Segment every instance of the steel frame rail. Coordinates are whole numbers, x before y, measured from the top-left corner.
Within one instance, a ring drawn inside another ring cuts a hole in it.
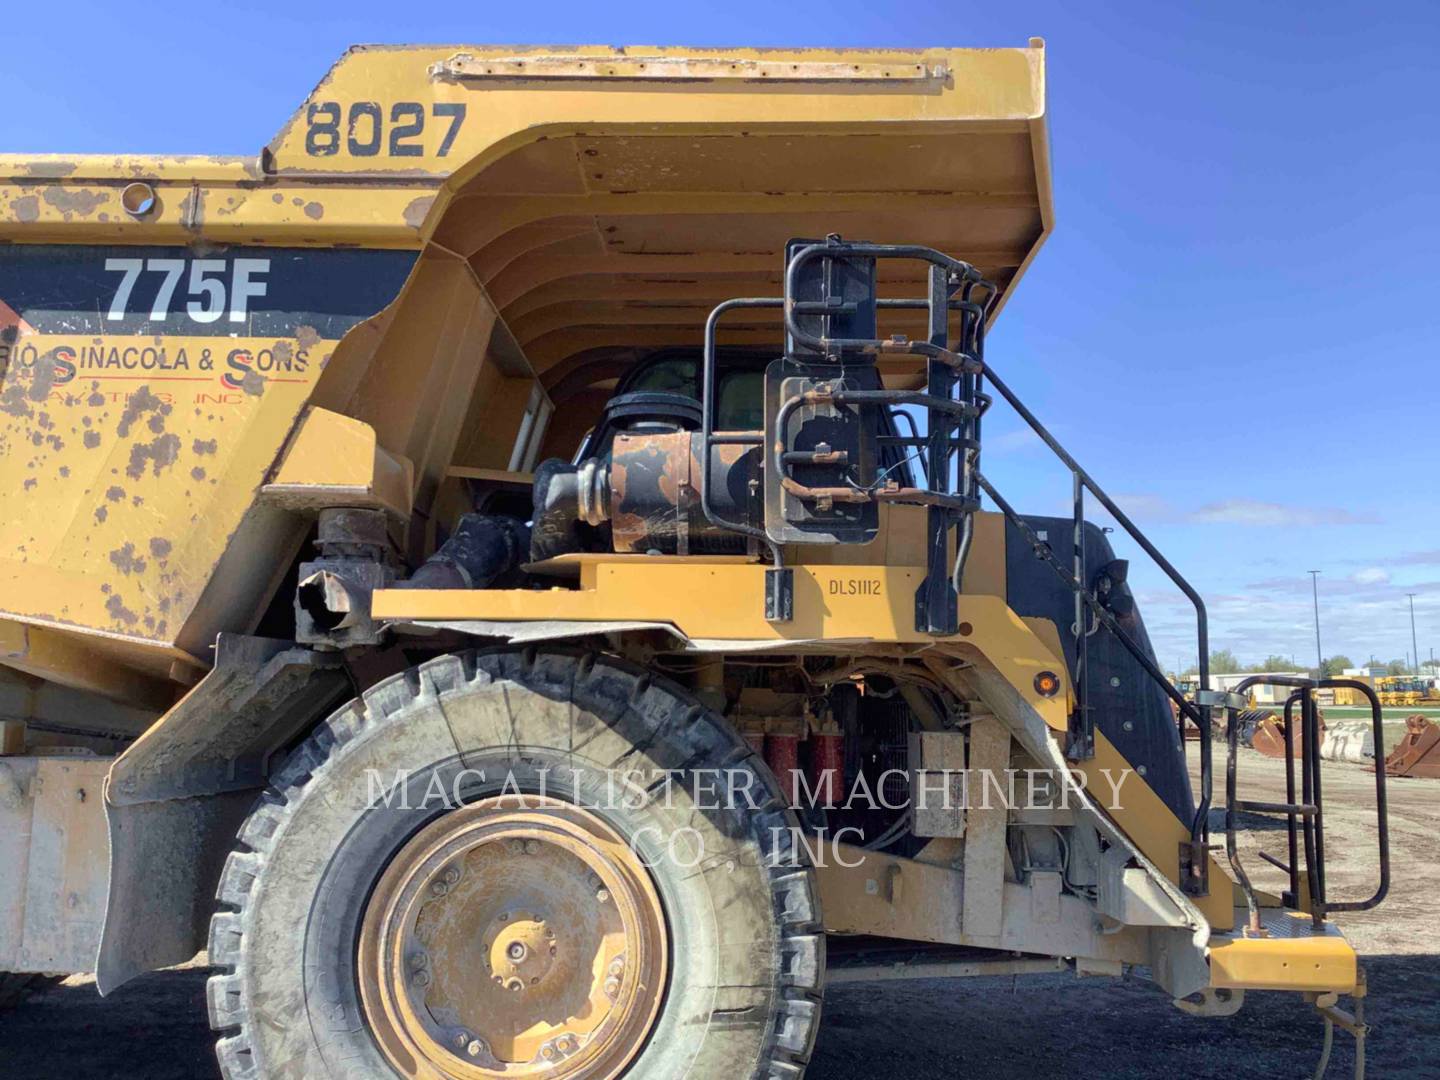
[[[1313,925],[1318,928],[1330,911],[1367,911],[1382,902],[1388,893],[1390,878],[1388,806],[1384,765],[1383,711],[1373,688],[1355,679],[1312,679],[1277,675],[1258,675],[1241,681],[1232,693],[1240,697],[1254,685],[1270,685],[1294,688],[1284,704],[1284,739],[1286,759],[1286,803],[1270,803],[1237,799],[1238,709],[1227,705],[1226,856],[1246,899],[1248,918],[1247,933],[1254,936],[1264,935],[1256,892],[1238,854],[1235,819],[1238,812],[1278,815],[1287,818],[1288,863],[1261,852],[1261,857],[1290,876],[1290,889],[1282,899],[1289,908],[1301,908],[1299,856],[1300,836],[1303,836],[1306,886]],[[1326,892],[1321,744],[1318,711],[1313,695],[1317,689],[1348,688],[1364,693],[1370,704],[1376,763],[1376,806],[1380,880],[1374,893],[1365,900],[1329,903]],[[1296,800],[1293,725],[1295,703],[1301,705],[1301,801]]]

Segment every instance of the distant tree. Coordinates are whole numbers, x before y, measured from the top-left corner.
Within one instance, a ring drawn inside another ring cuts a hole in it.
[[[1433,674],[1440,673],[1440,659],[1429,659],[1424,661],[1423,660],[1421,665],[1422,669],[1427,669]]]
[[[1294,663],[1291,658],[1272,653],[1262,661],[1250,666],[1247,670],[1254,672],[1270,672],[1289,671],[1294,669]]]
[[[1232,651],[1227,649],[1212,651],[1210,655],[1210,674],[1233,674],[1241,672],[1243,668]]]
[[[1386,674],[1391,675],[1404,675],[1410,673],[1409,665],[1403,660],[1397,659],[1393,659],[1385,665]]]
[[[1325,660],[1323,665],[1324,671],[1324,676],[1332,678],[1341,676],[1346,669],[1356,667],[1351,659],[1343,654],[1338,654]]]

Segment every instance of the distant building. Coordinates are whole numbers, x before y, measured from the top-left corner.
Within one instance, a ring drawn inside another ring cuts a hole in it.
[[[1259,676],[1268,677],[1309,678],[1308,671],[1257,672],[1211,675],[1212,687],[1222,691],[1231,691],[1245,680]],[[1292,687],[1262,683],[1251,687],[1248,692],[1257,705],[1274,706],[1283,706],[1287,698],[1293,691]]]

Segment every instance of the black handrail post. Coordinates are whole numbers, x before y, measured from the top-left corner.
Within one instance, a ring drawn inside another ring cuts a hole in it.
[[[1238,711],[1230,707],[1227,711],[1227,748],[1225,828],[1226,836],[1225,842],[1227,858],[1245,897],[1248,915],[1246,934],[1262,937],[1265,933],[1262,925],[1255,890],[1239,857],[1234,816],[1237,798]]]
[[[1073,629],[1076,645],[1076,660],[1075,685],[1076,707],[1067,753],[1070,760],[1079,761],[1087,760],[1094,755],[1093,718],[1089,710],[1088,679],[1088,635],[1086,631],[1087,611],[1084,594],[1088,593],[1084,544],[1084,483],[1078,472],[1072,472],[1073,493],[1073,574],[1080,587],[1075,591],[1073,599]]]
[[[1323,904],[1320,898],[1320,889],[1317,862],[1314,821],[1313,817],[1307,815],[1302,822],[1306,864],[1306,879],[1313,925],[1318,929],[1323,923]],[[1301,739],[1306,744],[1302,747],[1301,770],[1302,785],[1301,800],[1307,804],[1314,804],[1313,774],[1309,760],[1310,747],[1312,738],[1311,725],[1311,711],[1308,694],[1302,689],[1299,693],[1301,708]]]
[[[1323,804],[1320,745],[1322,737],[1320,731],[1318,710],[1312,689],[1306,689],[1302,707],[1308,714],[1307,744],[1303,749],[1313,771],[1313,805],[1317,808],[1313,818],[1315,830],[1316,874],[1319,889],[1316,909],[1322,919],[1327,909],[1327,890],[1325,868]]]
[[[716,351],[717,324],[724,314],[739,308],[783,308],[784,299],[751,297],[726,300],[712,310],[705,323],[702,355],[701,424],[703,455],[700,490],[701,511],[711,525],[755,538],[769,549],[774,570],[783,568],[782,550],[762,530],[744,523],[721,518],[712,508],[709,497],[710,487],[708,480],[717,434],[713,429],[713,414],[715,407]],[[754,439],[726,438],[727,443],[745,442],[763,446],[764,440],[762,436]],[[725,433],[733,437],[739,433]]]
[[[926,530],[927,542],[926,575],[916,598],[916,628],[922,632],[940,635],[954,635],[959,624],[958,599],[952,580],[952,568],[949,558],[949,538],[955,512],[943,503],[926,507]],[[952,475],[953,434],[957,426],[956,415],[937,406],[953,401],[957,379],[955,368],[932,355],[927,359],[927,393],[930,399],[927,405],[927,483],[931,490],[950,495],[954,491]],[[933,263],[929,266],[928,321],[928,344],[939,350],[946,350],[949,344],[950,269]]]
[[[1337,679],[1323,681],[1320,685],[1327,688],[1348,688],[1357,690],[1366,696],[1370,704],[1375,757],[1377,828],[1380,880],[1376,891],[1365,901],[1338,902],[1327,906],[1329,911],[1360,911],[1372,909],[1384,900],[1388,893],[1391,871],[1388,826],[1388,801],[1386,785],[1383,713],[1380,702],[1372,687],[1358,680]]]
[[[1286,759],[1286,802],[1292,805],[1296,802],[1294,756],[1293,707],[1299,695],[1293,693],[1287,697],[1284,709],[1284,735]],[[1287,818],[1288,863],[1290,873],[1291,907],[1298,907],[1299,899],[1298,838],[1298,817],[1292,813]]]

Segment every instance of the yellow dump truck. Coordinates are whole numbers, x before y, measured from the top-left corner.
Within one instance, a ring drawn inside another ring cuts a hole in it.
[[[1223,838],[1208,737],[1198,786],[1188,776],[1181,734],[1239,706],[1237,694],[1176,691],[1158,669],[1120,559],[1086,510],[1103,506],[1195,603],[1201,664],[1209,654],[1202,601],[1014,394],[984,339],[1053,226],[1042,47],[894,51],[363,47],[345,54],[257,157],[0,156],[0,695],[0,972],[95,972],[100,993],[209,949],[209,1014],[225,1077],[798,1078],[807,1068],[827,982],[1005,972],[1143,973],[1187,1011],[1226,1015],[1252,990],[1303,992],[1331,1019],[1362,1033],[1336,997],[1364,992],[1360,965],[1329,916],[1382,898],[1327,896],[1317,758],[1300,763],[1305,790],[1247,805],[1229,787]],[[1036,430],[1074,483],[1073,516],[1021,515],[983,469],[984,418],[1005,411]],[[1270,892],[1253,883],[1236,845],[1234,810],[1279,813],[1290,842]],[[1313,684],[1297,681],[1301,723],[1313,722]]]

